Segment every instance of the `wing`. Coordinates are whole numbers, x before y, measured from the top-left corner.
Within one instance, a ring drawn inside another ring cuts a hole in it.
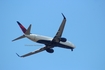
[[[47,47],[45,47],[47,46],[43,47],[38,50],[31,52],[21,56],[16,53],[19,57],[24,57],[32,55],[43,51],[46,50]]]
[[[62,35],[66,21],[66,18],[63,14],[62,12],[63,20],[55,36],[52,41],[56,42],[60,42],[60,39]]]

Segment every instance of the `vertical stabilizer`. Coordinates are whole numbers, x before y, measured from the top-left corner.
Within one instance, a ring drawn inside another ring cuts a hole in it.
[[[23,32],[24,33],[27,31],[25,27],[18,21],[17,22],[19,26]]]

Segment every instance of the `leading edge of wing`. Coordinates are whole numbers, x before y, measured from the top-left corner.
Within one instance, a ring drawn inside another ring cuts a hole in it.
[[[47,47],[45,47],[47,46],[43,47],[39,49],[32,52],[30,52],[21,56],[20,55],[16,53],[17,56],[20,57],[24,57],[32,55],[43,51],[46,50]]]

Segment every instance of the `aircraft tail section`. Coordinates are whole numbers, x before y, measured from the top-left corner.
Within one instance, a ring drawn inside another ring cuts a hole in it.
[[[13,41],[18,40],[26,37],[25,36],[25,35],[29,35],[30,33],[31,27],[31,23],[28,28],[27,30],[21,23],[17,21],[18,24],[22,31],[23,31],[24,35],[20,36],[17,38],[11,41]]]
[[[26,37],[24,36],[26,35],[23,35],[13,40],[12,41],[18,40]]]
[[[18,20],[17,22],[19,26],[25,35],[26,34],[30,34],[31,27],[31,23],[30,25],[27,30]]]
[[[25,27],[18,21],[17,22],[19,26],[23,32],[24,33],[27,31]]]
[[[31,28],[31,23],[25,33],[26,34],[30,34]]]

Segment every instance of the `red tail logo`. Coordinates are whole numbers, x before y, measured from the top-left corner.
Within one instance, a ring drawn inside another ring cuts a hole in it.
[[[18,24],[23,32],[24,34],[26,32],[26,28],[19,22],[17,21]]]

